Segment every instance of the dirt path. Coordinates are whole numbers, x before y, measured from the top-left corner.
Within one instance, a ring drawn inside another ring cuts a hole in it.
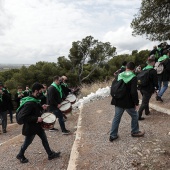
[[[77,150],[79,154],[76,162],[76,166],[77,170],[118,170],[127,170],[131,169],[138,170],[170,170],[170,137],[168,134],[170,131],[170,116],[152,110],[150,115],[143,121],[139,122],[141,129],[145,129],[146,133],[144,138],[135,138],[131,137],[130,132],[130,118],[128,114],[124,113],[120,126],[119,130],[119,134],[120,138],[112,143],[108,141],[109,137],[109,132],[111,127],[111,123],[114,115],[114,106],[110,105],[111,98],[109,97],[102,100],[97,101],[84,105],[82,113],[82,121],[80,129],[81,133],[81,136]]]
[[[60,130],[57,132],[52,132],[46,131],[46,132],[50,146],[53,150],[57,151],[61,151],[61,158],[49,161],[47,158],[47,155],[45,151],[39,138],[37,137],[36,136],[33,142],[28,149],[25,154],[25,156],[29,159],[29,163],[25,164],[21,164],[16,158],[16,156],[24,139],[24,138],[21,134],[21,126],[19,126],[19,130],[16,126],[13,130],[14,131],[18,131],[14,133],[17,135],[12,134],[11,138],[10,137],[12,130],[9,130],[6,134],[0,134],[1,142],[2,140],[5,141],[6,139],[6,143],[0,146],[0,170],[66,170],[68,165],[68,162],[70,158],[70,154],[73,143],[75,138],[75,134],[77,122],[78,115],[77,112],[73,112],[73,114],[69,115],[68,119],[66,123],[66,127],[73,132],[71,135],[62,135],[58,122],[58,120],[54,126]],[[8,140],[10,139],[14,139],[12,140]]]
[[[39,138],[37,136],[26,152],[25,156],[29,159],[29,164],[20,164],[16,157],[24,138],[21,134],[21,127],[16,124],[9,125],[6,134],[1,133],[0,136],[0,158],[0,170],[67,170],[123,170],[170,170],[170,116],[153,110],[149,116],[143,116],[147,118],[140,122],[140,129],[145,129],[146,133],[144,138],[133,138],[130,134],[130,116],[125,112],[122,118],[119,130],[119,134],[120,138],[112,143],[109,140],[109,134],[114,113],[114,106],[110,105],[111,97],[106,97],[106,98],[85,104],[81,111],[74,111],[73,114],[68,117],[68,121],[66,123],[66,127],[74,133],[68,136],[62,135],[58,123],[54,126],[60,130],[57,132],[52,132],[46,131],[51,148],[57,151],[61,151],[61,158],[55,160],[49,161]],[[162,103],[155,101],[155,96],[152,97],[152,103],[158,106],[170,109],[170,89],[163,98],[165,103]],[[76,159],[75,168],[68,169],[68,165],[70,158],[71,149]],[[75,141],[75,134],[79,113],[81,113],[80,122],[82,123],[78,125],[77,137]],[[77,142],[76,148],[72,149],[73,142]]]

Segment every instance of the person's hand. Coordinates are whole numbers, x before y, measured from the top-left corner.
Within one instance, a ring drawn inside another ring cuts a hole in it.
[[[155,90],[155,93],[158,94],[159,90]]]
[[[62,107],[61,106],[61,104],[58,104],[58,108]]]
[[[44,121],[43,120],[42,117],[38,117],[37,123],[40,122]]]
[[[139,110],[139,106],[135,105],[135,110],[138,111]]]
[[[42,108],[45,110],[46,110],[49,105],[45,104],[41,106],[43,107]]]

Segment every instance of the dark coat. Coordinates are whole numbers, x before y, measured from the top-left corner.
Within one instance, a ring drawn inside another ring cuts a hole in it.
[[[40,93],[38,98],[41,100],[41,105],[42,105],[47,103],[46,99],[47,101],[47,97],[42,93]]]
[[[3,93],[2,96],[2,102],[0,99],[0,112],[3,112],[8,110],[9,108],[9,103],[10,99],[8,95],[9,94]]]
[[[58,104],[61,104],[62,100],[61,96],[60,98],[60,93],[58,91],[55,87],[51,85],[51,87],[50,85],[47,91],[47,104],[51,106],[48,107],[49,110],[53,110],[58,109]]]
[[[24,96],[18,97],[18,92],[17,94],[16,92],[15,97],[14,99],[17,105],[17,109],[20,105],[20,100],[24,97],[26,96]]]
[[[161,81],[169,81],[170,79],[170,59],[166,59],[163,63],[164,67],[163,73],[159,75],[156,76],[158,76],[158,80]]]
[[[145,91],[149,93],[154,93],[156,89],[157,91],[158,89],[158,82],[157,73],[155,69],[150,69],[149,74],[149,81],[148,86],[142,87],[141,86],[140,90]]]
[[[66,86],[65,86],[62,84],[61,83],[62,91],[65,99],[71,91],[71,89],[70,89]]]
[[[22,109],[23,114],[24,116],[23,115],[23,120],[24,124],[22,130],[22,134],[26,136],[34,135],[41,132],[44,129],[41,127],[41,123],[37,123],[38,117],[41,117],[42,113],[42,109],[41,105],[36,103],[37,102],[29,102],[25,103]],[[30,97],[34,97],[34,98],[36,97],[32,96]]]
[[[137,86],[137,80],[136,76],[126,84],[126,93],[124,97],[120,99],[118,99],[112,98],[111,104],[117,106],[117,107],[126,108],[134,108],[136,104],[137,106],[139,103],[138,97]]]

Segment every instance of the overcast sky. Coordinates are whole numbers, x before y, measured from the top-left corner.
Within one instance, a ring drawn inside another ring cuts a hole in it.
[[[130,28],[130,24],[135,15],[138,11],[140,6],[141,0],[0,0],[0,63],[29,64],[34,64],[39,61],[57,62],[57,58],[60,56],[68,56],[73,41],[81,40],[90,35],[102,42],[109,42],[117,48],[117,54],[129,53],[133,50],[152,49],[153,45],[157,44],[156,42],[152,42],[140,36],[136,37],[131,37],[132,29]]]

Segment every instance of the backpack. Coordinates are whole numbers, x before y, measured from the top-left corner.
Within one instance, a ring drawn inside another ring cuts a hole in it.
[[[157,74],[161,74],[164,70],[164,67],[163,62],[156,62],[154,68],[157,72]]]
[[[137,86],[139,87],[143,87],[148,85],[149,83],[149,73],[151,69],[146,69],[148,70],[142,70],[137,76]]]
[[[126,86],[125,82],[121,79],[122,80],[117,81],[117,79],[116,79],[112,82],[111,91],[110,93],[112,97],[116,99],[120,99],[124,97],[126,93]]]
[[[24,105],[17,111],[16,112],[16,122],[20,125],[24,124],[23,119],[24,116],[22,111],[24,107]]]

